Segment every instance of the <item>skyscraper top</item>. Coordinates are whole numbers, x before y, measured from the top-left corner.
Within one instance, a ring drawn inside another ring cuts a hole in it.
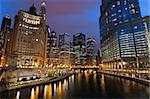
[[[46,6],[46,3],[43,1],[41,5],[42,6]]]
[[[29,9],[29,13],[34,15],[38,15],[36,13],[36,9],[34,5],[34,3]]]

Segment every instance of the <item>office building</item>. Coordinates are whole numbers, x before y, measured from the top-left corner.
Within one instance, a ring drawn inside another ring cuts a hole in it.
[[[29,11],[25,11],[21,10],[17,13],[19,14],[15,16],[14,30],[13,37],[13,41],[12,54],[17,56],[17,63],[16,65],[20,67],[25,66],[36,66],[34,67],[40,66],[44,66],[46,62],[47,43],[47,40],[48,34],[46,30],[45,9],[47,9],[43,7],[46,7],[45,3],[42,3],[41,6],[41,13],[42,14],[38,15],[36,9],[33,4],[29,9]]]
[[[59,63],[59,49],[57,43],[57,36],[55,31],[51,31],[48,37],[48,65],[58,65]]]
[[[0,33],[0,65],[3,66],[7,65],[7,58],[9,55],[9,53],[7,49],[9,47],[8,44],[9,46],[8,42],[10,41],[10,35],[12,31],[10,28],[11,26],[11,18],[8,16],[4,16],[6,17],[3,17],[1,28]]]
[[[82,65],[82,66],[86,65],[86,38],[84,34],[82,33],[78,33],[74,35],[73,36],[73,45],[75,56],[75,65]]]
[[[101,9],[100,26],[100,35],[101,41],[100,39],[101,45],[102,61],[104,68],[119,68],[119,69],[123,68],[140,67],[147,66],[148,62],[148,61],[143,59],[144,56],[145,58],[148,56],[147,49],[148,49],[147,46],[146,38],[143,25],[143,22],[138,22],[137,20],[141,19],[141,15],[140,11],[139,4],[138,0],[102,0],[102,4],[100,8]]]
[[[86,59],[87,57],[86,64],[91,66],[96,65],[96,42],[94,38],[88,38],[86,42],[86,46],[87,52],[86,57],[87,55]]]
[[[59,36],[59,42],[60,56],[60,64],[66,65],[70,65],[70,50],[71,38],[69,34],[68,33],[64,33],[60,35]]]

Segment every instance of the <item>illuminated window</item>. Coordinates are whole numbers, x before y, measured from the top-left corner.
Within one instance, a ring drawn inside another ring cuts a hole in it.
[[[131,8],[134,8],[134,4],[131,4]]]
[[[112,5],[113,9],[115,6],[116,5]]]
[[[133,9],[131,10],[132,14],[135,14],[136,13],[135,9]]]
[[[124,0],[124,5],[128,4],[127,3],[127,0]]]
[[[118,10],[118,12],[121,12],[121,10]]]
[[[40,40],[37,38],[34,40],[37,42]]]
[[[117,1],[117,5],[121,5],[120,1]]]
[[[108,13],[106,11],[105,15],[108,16]]]
[[[134,25],[134,29],[137,29],[139,27],[135,26]]]

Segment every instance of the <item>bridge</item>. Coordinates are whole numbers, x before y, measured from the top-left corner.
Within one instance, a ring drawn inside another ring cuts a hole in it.
[[[99,70],[99,67],[97,66],[73,66],[71,69],[77,70],[75,69],[86,70],[90,69],[93,70]]]

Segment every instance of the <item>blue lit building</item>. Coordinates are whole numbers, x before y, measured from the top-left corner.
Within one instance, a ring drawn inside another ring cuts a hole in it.
[[[145,30],[140,11],[139,4],[138,0],[102,0],[102,4],[100,7],[101,11],[100,24],[100,38],[101,46],[102,60],[104,68],[120,68],[139,67],[144,67],[148,65],[148,60],[145,58],[148,57],[148,48],[147,43]],[[137,20],[142,20],[140,21]]]
[[[59,43],[60,57],[60,63],[64,65],[70,65],[70,50],[71,38],[69,34],[67,33],[61,33],[63,34],[59,35]]]

